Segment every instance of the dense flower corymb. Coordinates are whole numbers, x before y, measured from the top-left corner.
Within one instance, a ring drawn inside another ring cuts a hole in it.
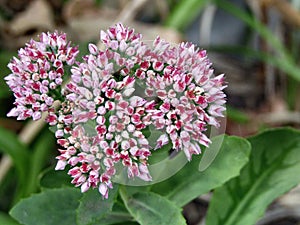
[[[148,65],[147,74],[151,74],[146,77],[146,88],[145,93],[147,97],[157,97],[159,108],[157,106],[154,114],[153,123],[156,128],[165,132],[159,139],[158,147],[171,141],[173,145],[173,149],[178,150],[182,149],[189,160],[193,154],[200,154],[201,150],[200,145],[208,146],[210,141],[205,134],[208,125],[219,126],[219,122],[217,121],[217,117],[223,117],[222,113],[225,109],[224,105],[225,101],[224,87],[224,76],[220,75],[216,77],[213,76],[213,70],[204,50],[200,50],[190,43],[182,43],[173,47],[167,42],[158,38],[154,41],[153,48],[153,55]]]
[[[108,188],[112,188],[111,177],[116,174],[115,164],[120,162],[127,170],[128,177],[138,177],[147,181],[152,179],[146,166],[148,158],[151,154],[150,146],[142,131],[151,122],[147,111],[154,110],[154,104],[138,96],[134,95],[136,79],[134,75],[135,67],[141,63],[141,58],[147,54],[148,48],[141,42],[140,37],[131,30],[118,25],[117,29],[110,29],[107,34],[102,32],[102,39],[107,48],[102,52],[93,44],[89,45],[90,54],[85,56],[82,63],[77,67],[73,67],[71,71],[72,80],[65,88],[66,99],[64,103],[68,109],[62,108],[59,112],[58,129],[56,133],[59,144],[63,147],[56,169],[64,169],[67,163],[74,167],[68,171],[73,178],[73,183],[77,186],[81,186],[83,192],[92,187],[99,187],[99,192],[107,198]]]
[[[56,32],[52,33],[41,33],[39,41],[31,40],[27,43],[25,48],[21,48],[18,53],[18,58],[14,57],[8,65],[8,66],[12,73],[8,76],[5,79],[10,88],[14,93],[15,99],[15,107],[8,114],[8,116],[16,116],[18,120],[24,120],[31,117],[35,120],[41,119],[41,113],[47,111],[52,111],[52,106],[54,101],[60,99],[60,88],[64,78],[65,69],[64,66],[66,65],[70,66],[74,64],[78,51],[77,47],[72,47],[66,39],[66,34],[60,34]]]
[[[125,27],[121,24],[117,24],[100,33],[100,40],[105,48],[99,49],[95,44],[88,44],[89,54],[84,56],[81,62],[74,64],[78,49],[70,47],[65,40],[65,36],[42,34],[40,42],[31,41],[24,50],[20,50],[18,59],[14,58],[9,65],[13,73],[6,78],[10,88],[14,91],[16,98],[16,107],[8,114],[23,119],[30,117],[38,120],[42,111],[49,111],[47,122],[51,125],[57,125],[55,135],[60,146],[56,170],[68,169],[68,174],[73,178],[72,183],[84,192],[91,188],[98,188],[100,193],[107,199],[109,190],[114,187],[112,181],[115,176],[125,171],[127,178],[148,181],[152,180],[151,174],[148,168],[151,154],[169,144],[173,151],[183,151],[189,161],[194,154],[200,154],[202,146],[209,146],[211,141],[206,135],[207,126],[220,127],[218,117],[222,117],[225,109],[224,75],[214,76],[214,72],[204,50],[200,50],[190,43],[184,43],[173,45],[157,37],[151,46],[147,45],[143,42],[141,34],[135,33],[133,29]],[[71,77],[61,91],[62,78],[65,71],[61,64],[73,65],[70,71]],[[53,100],[60,100],[61,104],[57,111],[51,108]],[[155,135],[151,134],[155,129]]]
[[[72,81],[66,85],[64,106],[59,112],[58,129],[56,133],[61,148],[56,169],[64,169],[68,163],[71,167],[69,173],[73,178],[72,182],[77,186],[81,186],[82,191],[97,187],[104,197],[108,197],[108,188],[112,188],[111,178],[116,174],[115,164],[120,163],[126,169],[129,178],[137,177],[146,181],[152,180],[148,168],[148,160],[153,150],[158,150],[170,142],[175,151],[183,150],[187,158],[191,160],[192,154],[201,154],[201,146],[208,146],[210,142],[205,133],[208,125],[219,126],[218,117],[223,116],[225,97],[223,90],[225,88],[223,75],[214,77],[213,70],[205,52],[188,43],[184,43],[174,46],[158,38],[153,42],[153,46],[148,46],[142,42],[141,34],[135,34],[133,30],[118,24],[110,28],[107,32],[101,31],[101,40],[105,48],[100,51],[94,44],[89,45],[90,54],[85,56],[82,63],[72,68],[71,72]],[[150,129],[155,129],[161,131],[161,135],[154,143],[150,143],[145,134]]]

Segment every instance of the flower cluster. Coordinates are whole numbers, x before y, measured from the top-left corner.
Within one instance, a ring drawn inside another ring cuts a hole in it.
[[[170,143],[174,151],[184,151],[187,159],[191,160],[193,154],[201,154],[201,146],[207,146],[211,143],[205,133],[209,124],[218,128],[219,124],[217,118],[222,116],[225,109],[224,79],[223,75],[214,76],[213,70],[204,50],[200,50],[190,43],[183,43],[174,46],[158,37],[150,47],[142,41],[142,36],[121,24],[117,24],[106,31],[101,31],[100,39],[104,48],[100,50],[95,44],[89,44],[89,54],[83,57],[82,62],[72,66],[71,71],[71,79],[63,88],[60,108],[56,111],[51,110],[47,120],[49,124],[57,127],[55,135],[60,146],[56,170],[62,170],[68,167],[68,174],[73,178],[72,183],[84,192],[91,188],[98,188],[100,193],[107,199],[109,188],[112,188],[112,178],[117,172],[117,166],[124,168],[129,178],[137,178],[147,181],[152,180],[148,167],[148,160],[153,151],[157,151],[165,145]],[[56,71],[56,60],[65,60],[70,65],[74,63],[74,58],[69,56],[76,56],[77,50],[64,47],[65,51],[53,50],[58,44],[51,47],[43,45],[44,52],[50,49],[58,54],[53,62],[51,56],[43,54],[44,64],[51,62],[45,69],[42,65],[38,65],[34,73],[41,77],[40,83],[47,81],[47,91],[28,89],[26,84],[35,81],[30,76],[20,82],[20,77],[24,77],[24,72],[19,75],[20,68],[28,74],[28,69],[24,69],[26,61],[14,59],[10,66],[15,74],[8,77],[10,87],[16,93],[25,86],[30,93],[15,94],[18,101],[17,108],[8,114],[18,115],[22,119],[30,116],[34,113],[50,110],[37,108],[28,116],[24,116],[24,111],[22,107],[28,107],[29,103],[25,99],[29,96],[33,96],[34,102],[43,103],[40,96],[49,93],[49,86],[64,74]],[[161,134],[154,143],[150,142],[149,135],[152,129],[159,130]],[[54,80],[49,77],[55,71],[56,76]],[[40,72],[47,70],[47,75],[42,76]],[[39,61],[30,58],[30,63]],[[53,97],[47,95],[53,103]],[[39,118],[33,115],[34,120]]]
[[[212,125],[218,128],[219,124],[216,118],[224,116],[222,113],[225,109],[225,95],[223,91],[224,87],[224,74],[213,78],[213,70],[204,50],[200,50],[190,43],[181,43],[180,45],[173,47],[167,42],[157,38],[154,42],[153,46],[154,52],[151,59],[144,68],[147,72],[146,85],[145,93],[147,97],[157,97],[159,105],[156,109],[151,117],[156,128],[165,132],[158,140],[156,148],[159,148],[171,141],[175,150],[183,150],[188,160],[191,160],[192,155],[201,153],[201,145],[208,147],[210,141],[205,134],[208,125]]]
[[[35,120],[41,119],[41,113],[47,111],[53,111],[52,107],[55,100],[61,99],[59,90],[63,82],[65,71],[65,65],[69,66],[73,65],[79,52],[77,47],[72,47],[66,38],[66,34],[60,34],[56,32],[52,33],[41,33],[39,41],[31,40],[27,43],[25,48],[21,48],[18,53],[18,58],[14,57],[8,65],[8,66],[12,73],[8,76],[5,79],[8,85],[13,92],[16,99],[14,105],[16,106],[7,115],[17,117],[18,120],[24,120],[31,117]]]

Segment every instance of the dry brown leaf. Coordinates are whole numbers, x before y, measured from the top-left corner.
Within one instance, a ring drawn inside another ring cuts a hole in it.
[[[36,0],[30,3],[30,4],[25,11],[19,14],[8,24],[8,28],[9,32],[15,36],[20,36],[31,30],[53,30],[54,26],[54,20],[50,5],[48,3],[46,0]]]
[[[299,210],[299,214],[300,212],[300,185],[299,185],[286,194],[279,198],[278,202],[282,205],[288,207],[297,207]]]
[[[87,17],[78,18],[74,18],[69,22],[70,30],[71,28],[79,39],[79,41],[99,40],[99,34],[100,30],[106,30],[115,23],[115,20],[112,18],[103,17],[99,15],[98,17],[87,18]],[[144,40],[152,41],[158,36],[173,43],[177,43],[183,40],[181,36],[177,31],[170,29],[157,25],[151,25],[143,23],[135,22],[125,23],[124,25],[134,28],[135,30],[143,35]]]
[[[278,96],[274,96],[271,100],[270,98],[270,111],[273,112],[284,112],[288,111],[288,107],[287,103],[283,97],[279,95]]]
[[[96,5],[94,0],[72,0],[74,1],[69,1],[65,4],[62,12],[64,20],[65,20],[68,25],[73,19],[86,18],[92,18],[96,17],[97,18],[100,13],[103,17],[112,18],[117,16],[118,11],[104,5],[101,6],[101,8]]]
[[[79,39],[78,41],[84,42],[92,40],[99,41],[99,31],[109,29],[107,28],[111,26],[117,22],[123,22],[127,26],[134,28],[138,32],[142,33],[145,40],[154,40],[158,35],[170,42],[180,42],[182,38],[179,32],[157,25],[147,24],[133,21],[129,20],[126,16],[123,19],[122,13],[123,11],[120,12],[112,7],[110,7],[103,5],[100,7],[96,7],[95,2],[91,0],[74,0],[76,1],[71,1],[66,4],[63,10],[64,18],[70,29],[74,32],[75,36]],[[135,10],[139,10],[138,6]]]

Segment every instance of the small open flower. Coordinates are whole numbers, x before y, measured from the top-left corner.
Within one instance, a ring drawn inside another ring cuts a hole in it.
[[[21,48],[18,53],[18,58],[14,57],[8,65],[8,66],[12,73],[5,78],[6,81],[10,88],[14,93],[16,99],[14,103],[15,107],[8,113],[8,116],[15,116],[19,120],[24,120],[31,117],[35,120],[41,119],[41,113],[47,111],[52,111],[52,106],[55,100],[61,99],[60,88],[64,80],[65,66],[66,65],[70,66],[74,64],[78,53],[77,47],[71,47],[69,42],[66,39],[66,34],[53,33],[41,33],[39,41],[31,40],[27,43],[25,48]]]

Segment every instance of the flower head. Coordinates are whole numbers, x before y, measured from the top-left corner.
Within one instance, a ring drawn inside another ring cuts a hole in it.
[[[78,53],[77,47],[71,47],[70,42],[67,42],[66,38],[66,34],[54,32],[55,33],[41,33],[39,41],[31,40],[27,43],[25,48],[21,48],[18,53],[18,58],[14,57],[8,65],[8,66],[12,73],[5,78],[8,85],[13,92],[16,99],[14,103],[15,107],[8,113],[8,116],[16,116],[18,120],[24,120],[31,117],[35,120],[41,119],[41,113],[47,111],[52,111],[52,106],[55,100],[59,100],[60,96],[59,90],[63,82],[66,65],[70,66],[74,64]]]
[[[141,34],[135,33],[133,29],[125,27],[121,24],[116,24],[105,32],[101,30],[100,39],[105,49],[99,49],[95,44],[88,44],[89,53],[82,58],[82,62],[74,64],[78,50],[67,43],[65,34],[42,34],[39,41],[30,40],[25,49],[19,50],[19,58],[14,58],[9,65],[12,72],[6,79],[16,98],[15,107],[8,115],[24,119],[31,117],[35,120],[39,119],[42,111],[49,111],[47,122],[51,125],[57,125],[55,135],[60,146],[56,170],[62,170],[68,167],[68,174],[73,178],[72,183],[84,192],[91,188],[97,188],[102,196],[107,198],[109,189],[113,187],[112,179],[118,173],[119,167],[125,170],[128,178],[152,181],[149,169],[149,159],[154,151],[158,151],[169,143],[174,151],[183,151],[189,161],[194,154],[201,154],[201,148],[209,145],[211,141],[206,135],[207,126],[219,126],[218,117],[222,117],[225,109],[224,75],[214,76],[214,72],[204,50],[200,50],[190,43],[184,43],[173,45],[159,38],[155,39],[152,46],[147,45],[143,42]],[[65,70],[65,65],[72,66],[70,70],[71,80],[62,88]],[[54,100],[61,100],[61,105],[56,112],[53,108]],[[156,134],[150,134],[154,129]]]
[[[222,117],[225,109],[224,105],[226,101],[223,90],[226,86],[224,84],[224,74],[214,77],[213,70],[204,50],[200,50],[190,43],[184,43],[174,46],[158,38],[153,42],[153,53],[151,58],[147,63],[146,74],[149,75],[145,78],[146,82],[145,93],[147,97],[156,97],[157,106],[153,112],[152,122],[156,128],[165,132],[158,140],[156,148],[159,148],[171,141],[174,150],[183,150],[188,160],[191,160],[192,154],[201,154],[201,146],[208,146],[211,141],[208,138],[205,133],[208,125],[219,126],[218,117]]]
[[[56,169],[64,169],[66,165],[70,165],[69,175],[73,178],[72,182],[77,186],[81,186],[82,191],[97,187],[102,195],[107,198],[109,188],[113,188],[111,180],[116,173],[116,164],[121,165],[126,169],[129,178],[137,177],[146,181],[151,181],[151,176],[148,167],[148,160],[152,153],[170,142],[175,151],[183,150],[189,161],[193,154],[201,154],[201,146],[207,146],[211,143],[205,133],[208,125],[219,126],[218,117],[223,116],[225,97],[223,90],[225,88],[223,75],[214,77],[212,68],[205,51],[200,50],[190,43],[184,43],[174,46],[169,43],[158,38],[153,42],[153,46],[149,46],[143,43],[141,35],[126,27],[121,24],[117,24],[106,31],[101,31],[100,38],[105,47],[102,51],[93,44],[89,45],[89,54],[83,57],[83,62],[71,68],[71,80],[64,89],[65,100],[57,115],[58,121],[56,135],[61,148]],[[153,128],[161,132],[160,137],[152,143],[148,139],[146,133]]]
[[[83,57],[83,62],[71,69],[71,82],[67,84],[64,92],[66,100],[59,112],[56,136],[63,149],[58,157],[57,169],[63,169],[68,164],[72,166],[68,173],[73,177],[73,183],[77,186],[81,186],[83,192],[92,187],[98,187],[101,194],[107,198],[108,188],[112,188],[111,177],[116,174],[115,163],[121,163],[127,170],[128,177],[138,177],[144,180],[152,180],[147,167],[147,160],[151,153],[149,144],[142,131],[148,123],[142,120],[147,115],[147,111],[150,107],[146,100],[134,95],[136,79],[134,75],[135,67],[140,64],[141,59],[149,48],[140,41],[140,35],[137,35],[131,30],[120,25],[109,29],[107,33],[101,32],[101,37],[106,49],[102,51],[92,44],[89,45],[90,54]]]

